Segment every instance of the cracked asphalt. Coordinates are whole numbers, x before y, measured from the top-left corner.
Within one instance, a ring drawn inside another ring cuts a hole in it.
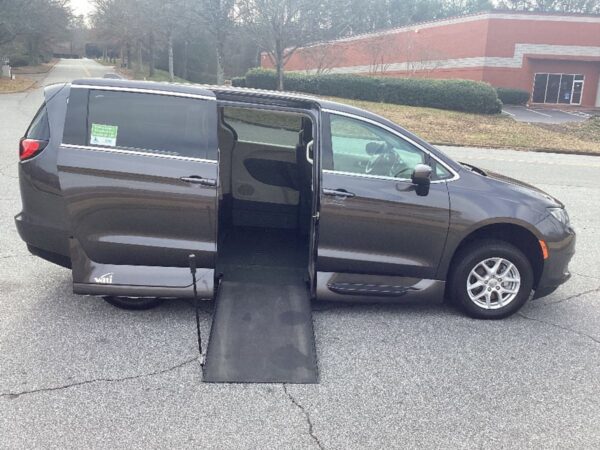
[[[466,448],[600,448],[600,276],[600,157],[459,148],[445,148],[453,157],[531,182],[564,201],[578,232],[578,251],[572,263],[573,278],[554,294],[526,305],[519,314],[502,321],[475,321],[447,306],[438,304],[360,305],[315,304],[314,318],[320,373],[320,385],[265,385],[202,384],[197,354],[194,311],[188,302],[173,301],[149,312],[123,312],[96,298],[73,296],[69,271],[30,256],[17,234],[12,217],[21,209],[17,178],[17,143],[42,99],[40,89],[26,93],[0,96],[0,406],[0,448],[129,448],[192,447],[215,448]],[[46,76],[40,78],[40,85],[103,73],[107,70],[92,61],[62,61]],[[203,336],[208,336],[212,305],[204,302],[201,313]]]

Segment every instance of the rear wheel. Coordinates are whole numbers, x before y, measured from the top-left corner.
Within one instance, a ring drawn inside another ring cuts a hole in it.
[[[114,306],[122,309],[131,310],[144,310],[151,309],[159,305],[165,300],[161,298],[147,297],[131,297],[109,296],[103,297],[105,301]]]
[[[502,241],[489,239],[473,242],[458,255],[457,264],[450,279],[452,296],[453,300],[470,316],[483,319],[501,319],[514,313],[523,306],[529,297],[533,286],[533,272],[530,262],[524,254],[514,246]]]

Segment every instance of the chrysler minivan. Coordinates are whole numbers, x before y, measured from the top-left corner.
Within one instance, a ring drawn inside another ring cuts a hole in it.
[[[194,253],[198,267],[198,296],[214,299],[222,279],[253,280],[274,285],[299,278],[311,299],[351,301],[450,299],[472,317],[493,319],[505,317],[517,311],[529,298],[548,295],[569,278],[568,264],[574,253],[575,235],[563,203],[538,189],[502,175],[454,161],[439,150],[386,118],[353,107],[298,94],[238,88],[167,84],[113,79],[87,79],[45,88],[45,100],[20,143],[19,176],[23,210],[15,218],[20,235],[34,255],[72,269],[74,293],[102,296],[115,305],[127,308],[149,308],[166,299],[193,296],[188,257]]]

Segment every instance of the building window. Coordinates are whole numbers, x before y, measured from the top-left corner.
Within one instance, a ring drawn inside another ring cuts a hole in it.
[[[532,96],[532,102],[537,103],[566,104],[572,104],[577,105],[581,104],[581,100],[584,82],[584,76],[580,74],[559,74],[537,73],[534,78],[534,84]]]

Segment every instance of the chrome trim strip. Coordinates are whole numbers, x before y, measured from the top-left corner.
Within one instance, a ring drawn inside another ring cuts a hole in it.
[[[328,169],[323,169],[324,173],[334,174],[348,176],[352,176],[366,178],[378,179],[385,180],[389,180],[399,182],[411,182],[411,179],[407,178],[398,178],[386,176],[365,174],[349,172],[332,170]],[[444,182],[448,180],[437,180],[430,183],[435,183]]]
[[[332,114],[349,117],[358,120],[365,122],[384,129],[402,139],[410,143],[433,158],[451,173],[453,177],[448,179],[432,181],[432,184],[437,183],[454,181],[460,178],[459,174],[442,160],[430,151],[411,139],[386,125],[371,119],[354,114],[330,109],[324,109],[321,111]],[[324,169],[323,172],[367,177],[400,181],[411,180],[391,177],[379,176],[363,174],[336,171]]]
[[[211,160],[199,158],[188,157],[156,153],[152,153],[148,151],[131,150],[91,146],[87,146],[68,144],[63,143],[59,147],[70,149],[79,149],[112,153],[116,153],[132,155],[154,157],[187,161],[201,162],[205,163],[218,164],[218,160]]]
[[[137,93],[141,93],[161,95],[192,98],[209,100],[216,101],[216,97],[206,96],[208,95],[195,94],[178,92],[164,91],[153,89],[134,88],[110,86],[84,85],[72,84],[70,88],[86,89],[99,90],[116,91]]]

